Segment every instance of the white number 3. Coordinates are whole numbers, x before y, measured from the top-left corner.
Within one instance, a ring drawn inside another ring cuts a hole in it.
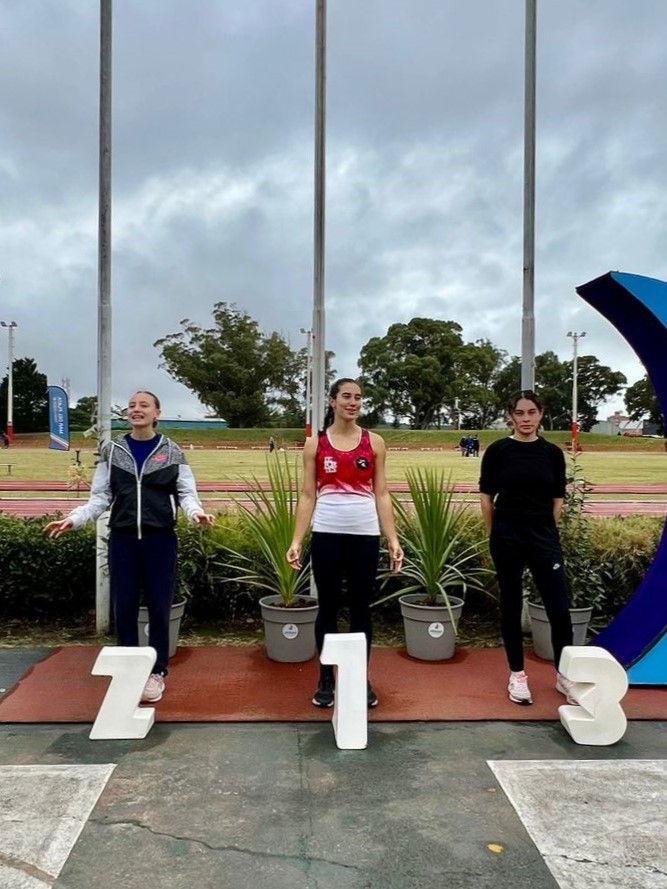
[[[604,648],[590,646],[567,646],[563,650],[559,666],[560,673],[575,683],[570,695],[579,705],[563,705],[558,708],[562,724],[576,743],[584,745],[603,746],[614,744],[622,738],[627,726],[627,720],[620,703],[628,688],[628,679],[625,670]]]

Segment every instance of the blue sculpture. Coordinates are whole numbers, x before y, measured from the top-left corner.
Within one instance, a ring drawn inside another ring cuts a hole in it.
[[[618,272],[611,272],[576,288],[578,294],[613,324],[633,348],[643,364],[656,392],[663,416],[667,415],[667,283],[656,279]],[[595,645],[606,649],[626,668],[631,685],[667,685],[667,527],[662,534],[655,557],[644,579],[625,607],[612,622],[595,640]]]

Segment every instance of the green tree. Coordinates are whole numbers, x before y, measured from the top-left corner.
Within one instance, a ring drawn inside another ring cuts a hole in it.
[[[573,361],[559,361],[555,352],[546,351],[535,358],[535,388],[545,405],[544,427],[551,430],[568,429],[572,421]],[[582,429],[587,432],[596,421],[598,409],[606,398],[619,394],[626,381],[624,375],[601,364],[595,356],[585,355],[578,359],[577,386],[578,390],[577,407]],[[504,405],[513,394],[521,388],[521,360],[516,356],[497,373],[494,389],[500,404]]]
[[[391,414],[395,423],[406,416],[412,429],[425,429],[437,422],[444,407],[454,403],[456,375],[455,354],[462,345],[461,326],[454,322],[420,318],[413,318],[408,324],[392,324],[385,336],[372,338],[362,349],[359,364],[370,413],[376,416]]]
[[[463,428],[478,429],[486,428],[502,413],[503,405],[494,389],[507,360],[507,353],[497,348],[488,339],[481,339],[471,343],[465,344],[457,351],[456,358],[457,379],[455,386],[455,396],[458,400],[460,409],[464,419],[462,423]],[[450,408],[450,416],[454,419],[454,413]]]
[[[550,350],[535,357],[535,389],[545,407],[544,426],[548,429],[566,428],[569,421],[568,406],[571,402],[571,382],[568,389],[568,370],[566,362],[560,362],[555,353]],[[498,373],[494,385],[494,390],[504,413],[507,402],[521,387],[521,359],[515,355]]]
[[[658,434],[665,435],[665,420],[654,387],[646,374],[642,379],[637,381],[626,389],[624,398],[626,409],[630,418],[634,420],[647,419],[658,426]]]
[[[579,422],[583,431],[590,431],[591,427],[596,423],[598,410],[601,405],[606,399],[620,394],[627,382],[625,375],[619,372],[612,371],[610,367],[602,365],[596,357],[591,355],[585,355],[578,358],[577,377]],[[572,362],[569,362],[570,372],[570,382],[572,379]]]
[[[90,428],[95,424],[97,405],[97,396],[84,396],[78,400],[75,406],[70,409],[69,417],[70,427],[73,430],[86,430]]]
[[[289,400],[294,384],[295,367],[292,352],[282,336],[275,332],[265,336],[255,320],[232,304],[220,302],[213,307],[214,326],[204,330],[186,319],[181,322],[182,330],[158,340],[154,345],[161,351],[162,365],[170,375],[193,391],[202,403],[228,422],[231,428],[241,428],[264,425],[270,422],[272,410],[282,397]]]
[[[48,384],[46,375],[40,372],[34,359],[25,357],[13,361],[13,423],[15,432],[19,433],[42,432],[47,431],[49,426],[47,388]],[[7,424],[7,410],[8,378],[6,375],[0,384],[0,428],[5,429]]]

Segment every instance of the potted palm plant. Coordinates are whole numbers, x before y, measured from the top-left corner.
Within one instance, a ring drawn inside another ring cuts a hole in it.
[[[310,595],[310,571],[305,559],[303,569],[297,572],[287,563],[286,554],[293,537],[298,496],[298,472],[291,473],[287,454],[277,454],[267,461],[269,484],[268,490],[255,478],[248,496],[251,504],[240,508],[239,516],[245,539],[249,543],[252,556],[225,545],[226,551],[231,554],[233,579],[252,588],[267,593],[259,601],[265,629],[265,643],[268,658],[282,662],[302,662],[311,659],[316,652],[314,624],[317,612],[317,600]],[[307,538],[303,544],[306,551],[308,542]]]
[[[376,604],[398,597],[404,622],[406,645],[408,655],[425,660],[443,660],[453,657],[458,623],[468,588],[486,591],[484,580],[492,573],[479,562],[484,540],[472,532],[473,517],[463,502],[455,500],[453,486],[441,470],[430,469],[409,469],[406,474],[410,499],[405,502],[393,497],[399,536],[405,551],[404,566],[398,576],[387,571],[380,574],[383,585],[392,582],[397,586],[390,594],[383,597]]]

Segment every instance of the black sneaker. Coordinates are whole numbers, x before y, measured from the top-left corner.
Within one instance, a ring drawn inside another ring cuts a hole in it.
[[[334,677],[325,676],[320,678],[317,690],[311,702],[316,706],[322,708],[330,708],[334,705],[335,682]]]
[[[367,696],[368,708],[375,708],[378,704],[378,699],[369,681],[368,683],[367,688]]]

